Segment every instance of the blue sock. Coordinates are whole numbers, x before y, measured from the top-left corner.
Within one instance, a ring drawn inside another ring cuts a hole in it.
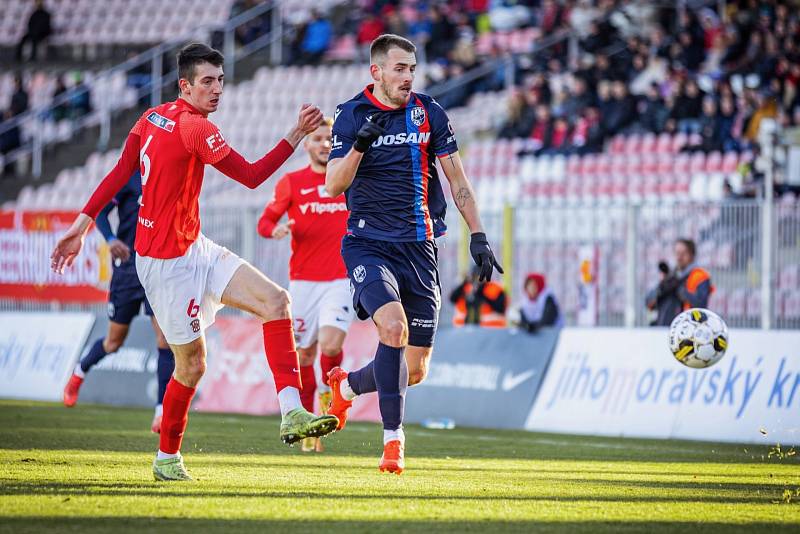
[[[374,370],[374,360],[369,362],[366,366],[356,371],[350,372],[348,375],[348,382],[352,391],[358,395],[377,391],[377,387]]]
[[[88,372],[91,368],[102,360],[107,354],[103,347],[104,338],[99,338],[92,346],[86,355],[81,359],[80,364],[81,369],[84,373]]]
[[[385,430],[397,430],[402,425],[404,408],[404,398],[408,383],[408,370],[404,355],[404,348],[396,348],[379,343],[374,362],[375,381],[377,385],[380,412]]]
[[[157,369],[158,385],[158,393],[157,404],[162,404],[167,385],[171,379],[175,366],[174,356],[170,348],[159,348],[158,351],[159,352]]]

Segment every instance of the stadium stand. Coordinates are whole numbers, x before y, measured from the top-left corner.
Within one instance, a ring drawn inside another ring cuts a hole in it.
[[[174,0],[167,2],[159,0],[139,0],[135,2],[124,0],[104,0],[102,9],[98,9],[98,3],[91,0],[46,0],[45,5],[52,15],[52,24],[55,31],[49,42],[52,46],[71,45],[97,45],[157,43],[205,24],[225,22],[229,15],[233,0],[219,0],[211,3],[194,0]],[[18,43],[25,31],[25,25],[19,22],[27,21],[34,4],[27,0],[3,0],[3,7],[0,11],[0,45],[10,46]]]

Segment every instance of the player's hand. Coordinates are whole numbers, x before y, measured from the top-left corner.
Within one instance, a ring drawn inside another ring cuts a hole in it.
[[[292,218],[285,223],[279,224],[275,226],[272,232],[271,237],[275,239],[281,239],[285,237],[291,233],[291,227],[295,222]]]
[[[355,141],[353,145],[353,149],[362,153],[366,152],[372,143],[385,132],[385,128],[388,122],[388,116],[385,114],[374,114],[363,124],[357,133]]]
[[[322,122],[324,117],[322,111],[316,106],[309,104],[303,104],[298,118],[297,129],[301,131],[305,134],[309,134],[318,128]]]
[[[128,246],[124,243],[118,239],[113,239],[109,244],[109,249],[111,254],[113,258],[121,260],[123,262],[127,261],[130,257],[130,250]]]
[[[475,263],[479,266],[480,270],[479,281],[490,281],[495,268],[501,273],[505,272],[496,260],[484,232],[476,232],[471,234],[470,248],[470,252]]]
[[[59,274],[63,274],[64,268],[71,266],[82,248],[86,231],[88,228],[88,222],[82,220],[82,217],[89,220],[88,216],[81,214],[63,236],[59,240],[51,255],[51,267],[54,272]]]

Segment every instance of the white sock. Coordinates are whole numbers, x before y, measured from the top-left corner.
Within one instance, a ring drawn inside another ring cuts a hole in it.
[[[85,374],[81,367],[80,362],[80,360],[76,365],[73,372],[75,375],[81,378],[85,378]]]
[[[298,388],[287,386],[282,389],[278,394],[278,399],[282,417],[291,411],[302,406]]]
[[[180,452],[172,454],[168,453],[165,453],[160,450],[158,450],[157,455],[157,459],[160,460],[180,457]]]
[[[346,377],[340,384],[340,391],[343,396],[346,400],[353,400],[357,395],[352,389],[349,384],[349,381]]]
[[[163,405],[161,404],[157,404],[155,407],[155,415],[156,417],[163,416]]]
[[[389,442],[395,440],[399,440],[403,445],[405,440],[404,431],[401,425],[397,430],[388,430],[384,429],[384,435],[383,440],[385,446]]]

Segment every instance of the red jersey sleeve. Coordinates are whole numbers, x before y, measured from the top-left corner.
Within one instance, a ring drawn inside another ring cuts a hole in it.
[[[121,157],[116,165],[100,183],[82,210],[86,214],[94,220],[99,213],[125,185],[139,166],[139,154],[140,136],[137,129],[139,121],[127,138]]]
[[[284,175],[277,183],[274,191],[272,200],[268,203],[258,223],[257,229],[259,234],[263,237],[268,238],[272,238],[272,232],[279,220],[288,209],[291,202],[291,185],[288,175]]]
[[[198,157],[203,163],[214,165],[228,155],[231,150],[218,128],[207,119],[201,116],[189,113],[184,113],[181,118],[180,129],[181,138],[187,150]]]
[[[254,163],[250,163],[234,150],[229,148],[229,154],[213,166],[227,176],[241,183],[249,188],[254,189],[269,178],[291,155],[294,149],[289,142],[283,139],[269,152],[263,157]]]

